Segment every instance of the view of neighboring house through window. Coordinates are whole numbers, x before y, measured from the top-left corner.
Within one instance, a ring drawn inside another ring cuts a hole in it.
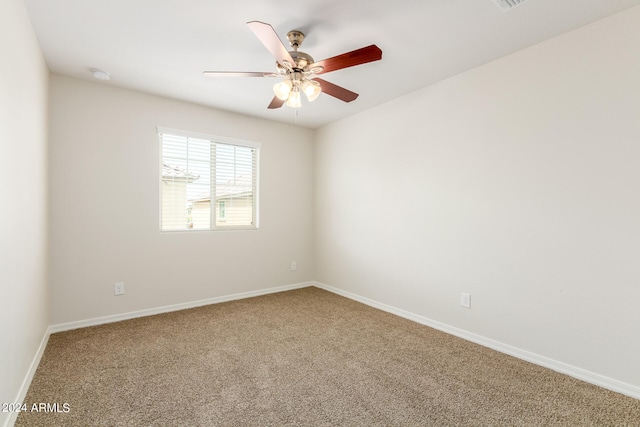
[[[219,212],[218,215],[218,219],[222,221],[222,220],[226,220],[226,211],[225,200],[220,200],[218,203]]]
[[[258,160],[260,144],[180,131],[159,129],[162,156],[161,179],[161,231],[170,231],[230,229],[257,229]]]

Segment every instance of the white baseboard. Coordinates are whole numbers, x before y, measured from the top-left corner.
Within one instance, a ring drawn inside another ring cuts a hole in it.
[[[636,399],[640,399],[640,387],[614,379],[577,367],[530,352],[489,338],[433,320],[371,299],[318,282],[313,282],[314,286],[373,307],[458,337],[532,363],[581,380]]]
[[[51,333],[66,331],[86,327],[116,322],[136,318],[171,312],[213,304],[248,298],[307,287],[314,286],[315,282],[304,282],[295,284],[259,290],[240,293],[188,302],[124,313],[59,324],[52,325],[49,329]]]
[[[16,399],[12,401],[16,403],[20,402],[24,402],[29,387],[37,369],[49,339],[50,333],[49,327],[45,332],[42,338],[36,353],[33,358],[26,375],[18,391]],[[5,423],[5,427],[9,427],[14,425],[18,416],[18,412],[11,412],[9,417]]]

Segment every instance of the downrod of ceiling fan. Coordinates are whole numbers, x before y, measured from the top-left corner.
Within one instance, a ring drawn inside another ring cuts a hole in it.
[[[291,46],[294,50],[295,52],[301,46],[303,41],[304,41],[305,35],[301,31],[297,30],[292,30],[287,33],[287,37]]]

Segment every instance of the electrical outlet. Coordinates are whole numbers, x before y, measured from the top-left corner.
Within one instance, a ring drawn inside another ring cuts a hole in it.
[[[125,293],[124,284],[123,282],[116,282],[114,286],[114,295],[117,296],[122,295]]]
[[[461,293],[460,304],[461,306],[466,308],[470,308],[470,299],[471,295],[467,293]]]
[[[297,269],[297,263],[294,261],[292,261],[291,264],[291,271],[296,271]]]

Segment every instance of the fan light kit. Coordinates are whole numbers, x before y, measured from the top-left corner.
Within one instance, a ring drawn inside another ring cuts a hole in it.
[[[313,102],[323,92],[345,102],[351,102],[357,98],[358,94],[319,78],[315,76],[317,75],[374,61],[381,60],[382,52],[375,44],[317,62],[308,54],[298,50],[306,36],[301,31],[293,30],[288,33],[287,37],[293,50],[288,51],[271,25],[256,20],[246,23],[263,44],[276,59],[276,72],[246,72],[204,71],[203,74],[210,77],[283,77],[282,81],[274,85],[273,90],[275,96],[267,108],[271,109],[280,108],[283,104],[293,108],[301,108],[302,92],[309,102]]]

